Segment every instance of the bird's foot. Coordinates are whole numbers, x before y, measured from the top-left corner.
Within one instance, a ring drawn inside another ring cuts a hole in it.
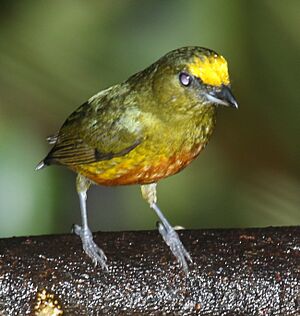
[[[76,235],[80,236],[82,243],[83,249],[85,252],[92,260],[95,265],[100,264],[103,270],[108,270],[107,264],[106,263],[107,259],[104,253],[101,248],[99,248],[95,242],[94,243],[92,233],[88,228],[84,228],[78,225],[74,225],[74,231]]]
[[[180,239],[177,233],[174,229],[173,227],[169,226],[166,227],[163,223],[158,223],[158,229],[164,240],[169,247],[186,274],[188,273],[188,267],[187,260],[191,262],[192,262],[191,256],[190,255],[185,248]]]

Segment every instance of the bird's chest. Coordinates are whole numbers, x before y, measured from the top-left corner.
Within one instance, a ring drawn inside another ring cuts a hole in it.
[[[214,127],[206,122],[206,124],[182,125],[171,125],[166,128],[162,128],[151,130],[139,145],[130,152],[124,156],[115,158],[90,165],[86,169],[83,165],[84,170],[77,170],[98,184],[107,185],[145,184],[153,183],[178,172],[188,165],[191,161],[197,157],[200,152],[206,145]]]
[[[85,175],[90,179],[96,183],[109,186],[116,185],[139,184],[144,184],[155,183],[161,179],[165,178],[178,172],[188,165],[199,153],[202,148],[201,144],[190,150],[181,150],[176,152],[168,153],[165,149],[160,152],[155,153],[147,148],[140,147],[139,150],[135,150],[122,159],[118,157],[106,162],[99,163],[95,165],[93,170],[89,166],[89,170],[85,170]]]
[[[194,143],[175,140],[167,137],[167,135],[161,135],[161,139],[152,139],[150,142],[146,140],[142,144],[138,146],[131,152],[124,157],[117,157],[106,162],[98,163],[88,177],[98,184],[109,185],[142,184],[153,183],[178,172],[188,165],[199,153],[204,145],[200,143]]]

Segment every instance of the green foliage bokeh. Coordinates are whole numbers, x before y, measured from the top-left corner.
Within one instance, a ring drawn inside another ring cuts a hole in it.
[[[299,62],[299,1],[262,0],[250,1],[233,0],[229,1],[157,1],[67,1],[0,1],[0,237],[5,236],[69,232],[72,224],[81,220],[75,188],[75,175],[64,168],[52,167],[39,172],[33,170],[50,148],[44,139],[55,132],[74,109],[95,93],[126,78],[147,66],[172,49],[188,45],[209,47],[223,54],[228,59],[233,90],[240,106],[240,110],[220,109],[216,131],[209,145],[196,161],[180,174],[164,180],[158,186],[159,204],[172,224],[189,228],[291,225],[300,223],[300,153]],[[137,186],[111,188],[93,187],[89,192],[88,206],[90,224],[93,230],[118,230],[153,229],[157,219],[142,199]]]

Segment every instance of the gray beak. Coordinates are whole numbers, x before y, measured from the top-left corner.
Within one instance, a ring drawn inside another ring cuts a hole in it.
[[[216,104],[224,105],[225,106],[229,106],[234,108],[238,108],[238,104],[233,95],[230,88],[228,86],[222,85],[221,89],[217,91],[213,91],[206,94],[207,99],[212,102]]]

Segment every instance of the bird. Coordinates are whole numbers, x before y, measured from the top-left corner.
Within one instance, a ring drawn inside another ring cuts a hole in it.
[[[68,117],[55,135],[48,138],[48,142],[54,146],[36,168],[38,170],[50,165],[62,165],[77,173],[76,187],[79,198],[82,223],[74,226],[74,231],[81,239],[84,252],[91,258],[95,265],[100,264],[103,270],[108,270],[107,258],[102,250],[94,241],[88,222],[86,202],[88,189],[93,184],[107,186],[140,185],[142,196],[159,218],[158,231],[184,271],[188,273],[188,262],[192,262],[191,256],[182,243],[176,231],[169,222],[157,204],[157,183],[162,179],[178,173],[193,161],[206,146],[215,128],[217,108],[221,106],[239,108],[231,89],[227,61],[223,56],[210,49],[197,46],[189,46],[172,50],[145,69],[131,76],[123,82],[112,86],[96,94],[80,106]]]

